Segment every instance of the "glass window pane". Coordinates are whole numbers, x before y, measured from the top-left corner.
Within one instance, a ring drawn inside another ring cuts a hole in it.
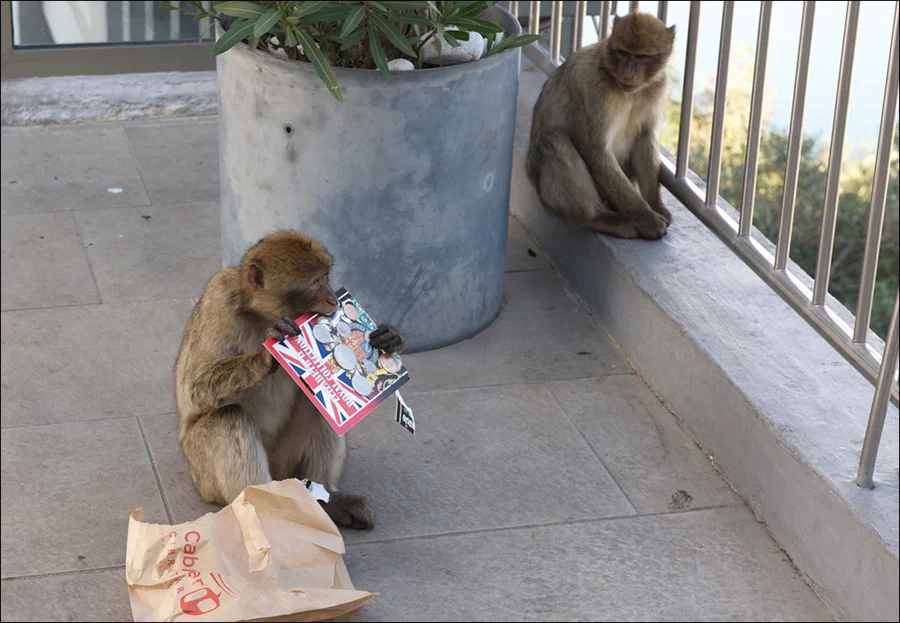
[[[13,29],[13,42],[16,47],[37,47],[61,45],[86,45],[185,41],[198,42],[201,33],[206,32],[204,39],[211,40],[211,30],[207,31],[209,20],[196,21],[178,12],[160,9],[158,0],[133,1],[12,1]],[[181,2],[172,0],[171,5],[179,6]],[[202,2],[211,8],[212,2]]]

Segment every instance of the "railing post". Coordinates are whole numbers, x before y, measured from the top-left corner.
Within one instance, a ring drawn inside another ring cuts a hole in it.
[[[812,298],[812,304],[816,306],[824,305],[827,295],[830,278],[840,190],[840,175],[841,171],[852,74],[858,26],[860,4],[858,0],[852,0],[847,3],[847,8],[837,92],[829,154],[823,214]]]
[[[898,307],[900,307],[900,291],[898,291],[883,354],[864,442],[861,453],[857,479],[857,483],[860,487],[874,488],[874,471],[877,455],[889,404],[893,382],[894,371],[898,363]]]
[[[675,176],[679,178],[685,177],[688,166],[690,146],[690,139],[693,104],[694,81],[701,5],[700,0],[691,0],[687,38],[679,128]]]
[[[722,142],[723,141],[727,86],[734,7],[734,1],[726,0],[723,7],[723,14],[721,28],[718,65],[717,70],[710,147],[709,163],[707,175],[707,186],[706,205],[710,207],[717,205],[721,170]]]
[[[752,227],[758,169],[758,162],[764,89],[767,63],[767,56],[772,7],[772,0],[766,0],[761,3],[751,101],[751,107],[745,158],[744,177],[740,210],[738,237],[746,237],[750,235]]]

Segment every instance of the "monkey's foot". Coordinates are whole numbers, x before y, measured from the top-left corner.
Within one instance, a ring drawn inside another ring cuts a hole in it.
[[[667,232],[668,223],[664,217],[651,210],[645,210],[634,219],[633,224],[639,236],[644,239],[651,240],[661,239]]]
[[[375,519],[374,512],[367,499],[363,496],[346,494],[341,492],[333,492],[328,503],[321,503],[324,509],[338,527],[362,530],[368,530],[374,527]]]
[[[673,216],[670,210],[664,205],[661,202],[657,204],[651,204],[652,209],[658,214],[662,216],[666,220],[667,225],[671,225],[673,221]]]
[[[388,353],[400,353],[405,347],[405,341],[395,327],[383,323],[376,328],[371,334],[369,340],[369,344],[376,349],[384,351]]]

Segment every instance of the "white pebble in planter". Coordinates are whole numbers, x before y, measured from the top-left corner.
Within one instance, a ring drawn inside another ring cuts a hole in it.
[[[425,43],[423,60],[427,63],[433,65],[451,65],[475,61],[481,58],[486,46],[484,38],[479,33],[469,32],[469,41],[460,41],[460,47],[453,47],[442,37],[441,42],[441,52],[438,53],[435,42],[436,34]],[[446,31],[451,32],[457,28],[449,26]]]
[[[414,70],[415,68],[414,64],[410,61],[406,59],[400,58],[392,60],[387,63],[388,68],[391,72],[402,71],[407,71]]]

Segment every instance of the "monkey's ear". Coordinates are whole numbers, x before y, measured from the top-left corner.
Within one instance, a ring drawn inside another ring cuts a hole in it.
[[[264,263],[260,260],[256,259],[249,262],[247,277],[249,287],[253,290],[263,291],[264,287]]]
[[[668,27],[666,31],[670,42],[674,42],[675,37],[676,33],[676,27],[677,26],[673,25],[669,27]]]
[[[620,20],[620,16],[616,15],[614,15],[613,26],[613,30],[617,24]]]

